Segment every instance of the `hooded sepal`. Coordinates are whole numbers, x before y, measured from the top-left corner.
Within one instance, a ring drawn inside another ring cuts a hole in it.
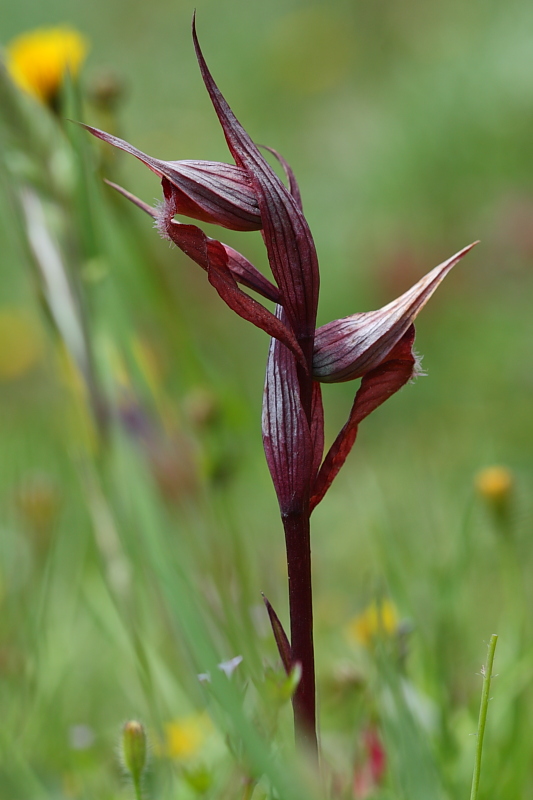
[[[200,161],[165,161],[151,157],[120,138],[93,127],[81,124],[88,132],[107,143],[136,157],[157,175],[168,180],[172,187],[176,197],[176,213],[198,220],[219,225],[226,228],[239,231],[259,230],[262,226],[257,199],[248,173],[243,169],[236,166],[218,162]]]
[[[318,263],[312,236],[297,201],[285,187],[236,118],[217,86],[208,68],[199,45],[193,17],[193,37],[196,53],[203,79],[224,132],[230,150],[238,166],[246,170],[251,177],[260,212],[264,239],[272,272],[281,293],[281,300],[291,325],[298,339],[306,340],[306,356],[312,360],[312,342],[315,326],[319,284]]]
[[[311,511],[321,501],[344,463],[356,439],[359,423],[416,375],[417,359],[412,350],[415,334],[414,324],[407,331],[389,354],[387,359],[375,368],[366,373],[356,394],[349,418],[329,450],[319,471],[313,489],[310,503]]]
[[[360,313],[328,323],[317,330],[315,336],[313,367],[313,376],[316,380],[327,383],[348,381],[362,376],[382,363],[416,318],[418,314],[447,274],[478,242],[474,242],[432,270],[400,297],[377,311]]]
[[[301,402],[295,358],[278,339],[273,339],[270,345],[264,391],[262,421],[263,441],[266,458],[276,492],[282,516],[287,516],[295,512],[300,513],[308,501],[313,459],[313,447],[309,425]],[[277,306],[276,315],[282,322],[287,321],[282,306]]]

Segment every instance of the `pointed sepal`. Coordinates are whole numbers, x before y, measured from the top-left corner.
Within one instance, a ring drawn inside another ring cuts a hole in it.
[[[284,629],[277,615],[269,601],[264,594],[262,594],[263,600],[265,604],[278,650],[282,663],[287,675],[290,675],[292,666],[291,646]]]
[[[400,297],[377,311],[360,313],[328,323],[317,330],[315,336],[313,364],[313,377],[320,382],[343,382],[360,377],[383,362],[414,321],[421,310],[449,272],[477,243],[475,241],[432,270]]]

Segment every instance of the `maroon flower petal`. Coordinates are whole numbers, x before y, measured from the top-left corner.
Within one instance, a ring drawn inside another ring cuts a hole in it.
[[[201,254],[198,259],[207,262],[208,279],[225,303],[236,313],[284,344],[290,350],[292,359],[296,358],[302,366],[306,369],[306,362],[301,349],[291,329],[283,322],[256,300],[248,295],[240,289],[227,263],[227,255],[221,243],[208,237],[197,226],[187,225],[181,225],[179,229],[180,235],[180,245],[186,254],[188,251],[182,246],[186,237],[193,242],[194,252],[199,250]],[[171,225],[168,230],[171,239],[176,228]]]
[[[215,83],[205,61],[199,45],[193,20],[193,38],[197,57],[205,84],[222,127],[230,150],[237,164],[250,174],[257,199],[263,225],[263,234],[273,275],[280,289],[285,310],[298,339],[302,340],[306,356],[311,360],[319,286],[318,264],[313,240],[306,221],[295,200],[269,165],[236,118]]]
[[[233,311],[284,344],[290,351],[290,357],[295,364],[295,356],[305,370],[306,362],[302,351],[294,335],[293,331],[260,303],[241,290],[227,264],[227,256],[220,242],[205,237],[205,244],[208,262],[208,279],[220,296]]]
[[[312,511],[323,498],[345,461],[355,441],[359,423],[409,381],[413,377],[416,360],[412,352],[415,330],[413,324],[389,354],[387,360],[364,375],[357,393],[348,420],[337,437],[326,456],[318,474],[313,490],[310,504]]]
[[[291,646],[283,627],[278,617],[268,599],[263,594],[263,598],[269,617],[274,637],[282,663],[287,674],[290,674],[292,666]]]
[[[377,311],[356,314],[324,325],[316,331],[313,364],[313,375],[315,379],[324,382],[341,382],[351,380],[361,376],[381,363],[407,330],[447,274],[478,242],[474,242],[432,270],[400,297]]]
[[[240,231],[257,230],[261,228],[261,219],[255,193],[248,173],[239,167],[218,162],[198,161],[163,161],[149,156],[122,139],[93,127],[82,124],[85,129],[96,137],[136,157],[160,177],[165,177],[172,185],[176,194],[177,213],[199,220],[220,225],[227,228]]]
[[[271,301],[278,302],[280,298],[279,290],[242,255],[231,247],[221,243],[226,253],[228,266],[237,281]],[[194,261],[207,271],[208,267],[207,263],[202,260],[205,252],[201,245],[201,237],[191,233],[191,229],[198,230],[195,226],[188,226],[171,219],[164,224],[173,226],[171,235],[166,228],[164,235],[170,237],[174,243]],[[125,197],[154,219],[158,220],[161,214],[160,210],[149,205],[122,187],[106,179],[106,183]]]
[[[308,496],[313,458],[313,448],[309,426],[301,401],[295,359],[282,343],[272,339],[268,358],[263,403],[262,425],[264,450],[278,499],[282,515],[289,515],[294,512],[301,512]],[[282,322],[286,319],[282,306],[277,306],[276,314]]]

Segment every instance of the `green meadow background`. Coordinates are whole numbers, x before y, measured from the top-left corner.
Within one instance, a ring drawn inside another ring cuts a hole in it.
[[[532,345],[533,341],[533,5],[525,0],[438,3],[434,0],[196,1],[198,33],[209,66],[236,114],[255,141],[275,147],[290,162],[298,178],[321,266],[320,322],[380,307],[472,240],[482,241],[449,276],[418,319],[416,346],[428,375],[407,386],[362,424],[353,454],[313,518],[316,647],[325,785],[321,786],[292,755],[288,692],[262,605],[262,591],[287,622],[283,533],[261,443],[261,403],[267,336],[230,314],[197,267],[159,238],[149,219],[102,185],[108,175],[150,203],[161,196],[156,177],[134,159],[105,147],[26,98],[21,103],[32,134],[22,133],[9,102],[0,105],[0,501],[0,799],[133,798],[117,754],[120,728],[126,719],[141,719],[152,743],[144,796],[151,798],[379,798],[383,800],[456,800],[469,796],[481,684],[479,674],[491,633],[499,633],[479,799],[508,800],[533,796],[533,581]],[[67,91],[62,114],[115,132],[159,159],[230,159],[197,67],[190,32],[193,4],[181,2],[22,0],[0,7],[0,44],[34,27],[68,23],[88,37],[91,46],[77,92]],[[59,307],[76,309],[89,358],[89,388],[68,353],[72,345],[50,310],[32,251],[20,197],[29,185],[39,199],[71,282],[74,300],[59,296]],[[378,730],[388,768],[364,796],[354,789],[354,777],[368,761],[364,735]],[[370,603],[391,601],[399,622],[365,641],[349,632]],[[329,443],[347,417],[356,386],[349,383],[324,388]],[[513,485],[499,506],[475,488],[478,471],[495,464],[509,469]],[[261,236],[206,228],[267,270]],[[216,665],[239,655],[244,658],[229,680]],[[111,84],[119,95],[112,110],[97,100]]]

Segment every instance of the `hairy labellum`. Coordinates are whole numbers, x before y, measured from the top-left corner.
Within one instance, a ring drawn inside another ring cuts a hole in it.
[[[162,235],[169,239],[194,261],[207,271],[208,267],[200,241],[203,235],[196,226],[185,225],[173,219],[174,210],[168,214],[165,207],[167,200],[162,206],[152,207],[119,185],[106,180],[106,183],[154,219]],[[226,253],[228,266],[237,281],[275,303],[279,302],[280,297],[278,289],[241,254],[233,248],[220,242]],[[205,238],[210,241],[210,236]]]

